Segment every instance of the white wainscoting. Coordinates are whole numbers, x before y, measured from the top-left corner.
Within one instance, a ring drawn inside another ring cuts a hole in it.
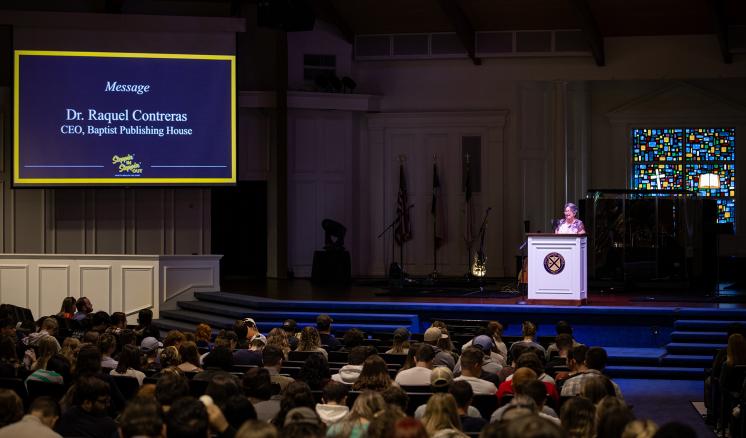
[[[100,255],[0,254],[0,302],[30,308],[36,318],[57,313],[64,298],[86,296],[91,300],[95,310],[103,310],[109,313],[121,311],[128,315],[129,322],[134,322],[139,311],[146,308],[152,309],[156,318],[160,309],[176,308],[176,299],[191,299],[196,291],[219,291],[219,265],[220,255],[168,256],[146,255]]]

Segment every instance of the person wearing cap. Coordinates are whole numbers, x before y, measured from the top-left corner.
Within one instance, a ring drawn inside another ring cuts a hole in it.
[[[408,354],[410,346],[410,331],[402,327],[395,330],[393,334],[393,343],[392,348],[386,351],[385,354],[400,354],[404,355]]]
[[[456,401],[457,409],[463,432],[470,433],[479,433],[487,423],[485,419],[480,416],[472,416],[468,415],[474,395],[473,388],[468,382],[462,381],[454,381],[449,388],[449,393],[453,396]]]
[[[395,382],[400,385],[409,386],[425,386],[430,385],[434,358],[435,354],[433,347],[427,344],[421,344],[415,353],[415,366],[411,368],[401,371],[396,375]]]
[[[248,348],[238,349],[233,354],[233,365],[263,366],[263,360],[262,351],[266,343],[266,338],[260,334],[256,334],[250,341]]]
[[[494,383],[484,380],[479,377],[482,372],[482,365],[484,354],[482,350],[478,347],[470,347],[463,352],[460,360],[462,368],[460,376],[454,379],[454,381],[467,381],[472,387],[474,394],[497,394],[497,388]]]
[[[433,367],[441,366],[445,366],[452,370],[455,368],[455,361],[453,357],[450,353],[441,350],[437,345],[440,339],[444,337],[440,329],[436,327],[430,327],[425,332],[423,336],[423,341],[434,348],[435,354],[433,361]]]
[[[143,369],[154,370],[159,370],[160,366],[157,360],[158,354],[159,349],[162,348],[163,344],[153,337],[147,337],[142,340],[140,346],[140,350],[146,358],[146,362]]]
[[[439,393],[448,392],[450,387],[454,380],[452,372],[446,367],[438,367],[433,369],[431,377],[431,383],[430,383],[433,393]],[[415,411],[414,418],[421,419],[424,415],[426,411],[426,404],[421,404]],[[481,417],[481,414],[478,409],[473,406],[468,406],[467,415],[475,417]]]
[[[338,350],[342,347],[342,343],[331,333],[331,326],[333,319],[328,315],[322,314],[317,316],[316,321],[316,327],[319,333],[321,344],[326,346],[328,351],[334,351]]]
[[[499,383],[499,378],[497,378],[497,374],[502,370],[503,366],[493,360],[491,353],[494,347],[493,339],[485,335],[476,336],[472,341],[472,347],[480,349],[483,353],[482,370],[482,374],[481,378],[492,381],[494,383]],[[459,359],[454,368],[454,375],[461,375],[461,359]]]

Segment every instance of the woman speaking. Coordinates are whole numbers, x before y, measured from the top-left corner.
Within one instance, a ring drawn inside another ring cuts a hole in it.
[[[583,222],[577,218],[578,210],[577,206],[572,203],[567,203],[564,208],[564,219],[560,220],[555,230],[555,234],[586,234]]]

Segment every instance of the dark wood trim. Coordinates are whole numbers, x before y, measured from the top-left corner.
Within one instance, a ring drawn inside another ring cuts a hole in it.
[[[529,299],[525,302],[530,305],[547,305],[570,306],[578,306],[587,305],[588,303],[587,299],[575,300],[562,300],[540,299]]]
[[[474,65],[481,65],[481,59],[476,56],[476,36],[474,28],[470,21],[459,4],[458,0],[438,0],[438,4],[454,28],[460,41]]]
[[[578,18],[579,18],[582,31],[591,49],[595,61],[598,66],[605,66],[605,52],[603,35],[601,33],[599,27],[590,7],[588,0],[570,0],[570,2]]]

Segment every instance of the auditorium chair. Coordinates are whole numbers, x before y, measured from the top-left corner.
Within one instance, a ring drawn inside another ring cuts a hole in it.
[[[140,386],[138,381],[135,377],[127,376],[123,376],[111,375],[112,378],[115,384],[126,400],[130,400],[136,395],[138,391]]]
[[[479,410],[481,415],[484,419],[489,421],[491,416],[496,410],[498,406],[498,400],[496,395],[492,394],[475,394],[471,404],[477,409]]]
[[[290,351],[288,354],[288,360],[291,361],[296,361],[305,362],[308,357],[312,354],[322,354],[318,352],[300,351]]]
[[[143,382],[143,385],[150,384],[157,385],[159,379],[157,377],[149,376],[145,378]]]
[[[50,397],[55,401],[59,402],[65,394],[67,390],[66,386],[62,384],[32,380],[26,382],[29,403],[39,397],[44,396]]]
[[[407,416],[414,416],[415,411],[418,407],[427,403],[431,396],[433,392],[421,393],[407,392],[409,399],[406,412]]]
[[[23,380],[15,378],[0,378],[0,388],[8,389],[13,391],[24,401],[24,405],[27,406],[28,404],[28,394]]]
[[[347,364],[348,360],[348,356],[349,354],[348,352],[338,351],[329,351],[328,354],[328,360],[330,363],[333,362],[337,362]]]
[[[204,395],[206,391],[209,381],[205,380],[195,380],[193,379],[189,381],[190,394],[194,397],[198,398],[202,395]]]
[[[386,354],[384,353],[379,355],[385,360],[386,364],[390,364],[397,365],[400,369],[403,365],[405,361],[407,356],[402,354]]]
[[[432,393],[432,387],[429,385],[400,385],[401,389],[408,393],[412,392],[413,393]]]
[[[293,378],[297,378],[300,373],[301,369],[300,367],[285,367],[284,364],[280,371],[280,374],[285,375],[286,375]]]

